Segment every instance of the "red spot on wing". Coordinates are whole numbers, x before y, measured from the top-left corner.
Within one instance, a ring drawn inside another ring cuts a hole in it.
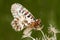
[[[25,12],[25,15],[29,14],[28,13],[28,12],[29,11]]]

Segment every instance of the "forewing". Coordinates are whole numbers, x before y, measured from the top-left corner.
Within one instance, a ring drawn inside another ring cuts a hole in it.
[[[32,17],[34,17],[25,7],[18,3],[13,3],[15,4],[12,4],[11,8],[11,12],[14,18],[15,17],[19,17],[22,13],[24,15],[28,13],[29,15],[30,13]]]

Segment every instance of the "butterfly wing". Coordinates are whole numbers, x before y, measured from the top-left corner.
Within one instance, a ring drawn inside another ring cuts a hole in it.
[[[22,30],[24,28],[24,24],[26,26],[29,25],[27,24],[30,23],[35,20],[33,19],[35,18],[25,7],[24,8],[21,4],[16,3],[12,4],[11,8],[11,12],[14,18],[14,19],[11,24],[13,28],[14,29],[18,31]],[[23,21],[27,21],[28,22],[28,23],[25,22]],[[18,19],[20,20],[17,20]],[[16,22],[17,22],[17,23],[16,24]],[[18,27],[18,25],[19,25],[19,26]]]
[[[11,24],[14,30],[15,29],[17,31],[19,31],[23,29],[24,24],[21,23],[25,20],[25,17],[20,13],[19,12],[20,8],[21,10],[21,5],[16,3],[12,5],[11,8],[11,12],[14,18],[12,22],[11,23]]]

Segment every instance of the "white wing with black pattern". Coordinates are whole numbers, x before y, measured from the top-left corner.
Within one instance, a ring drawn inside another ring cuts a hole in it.
[[[14,18],[14,19],[11,24],[14,30],[15,29],[17,31],[19,31],[25,28],[24,27],[24,26],[28,26],[28,22],[29,23],[36,21],[33,19],[35,19],[33,15],[24,7],[20,4],[16,3],[12,4],[11,8],[11,12]],[[27,21],[27,23],[23,22],[26,21]]]

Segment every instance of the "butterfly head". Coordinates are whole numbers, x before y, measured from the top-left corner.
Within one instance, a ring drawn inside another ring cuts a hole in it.
[[[41,21],[40,19],[36,19],[36,21],[34,21],[38,24],[36,25],[40,25]]]

